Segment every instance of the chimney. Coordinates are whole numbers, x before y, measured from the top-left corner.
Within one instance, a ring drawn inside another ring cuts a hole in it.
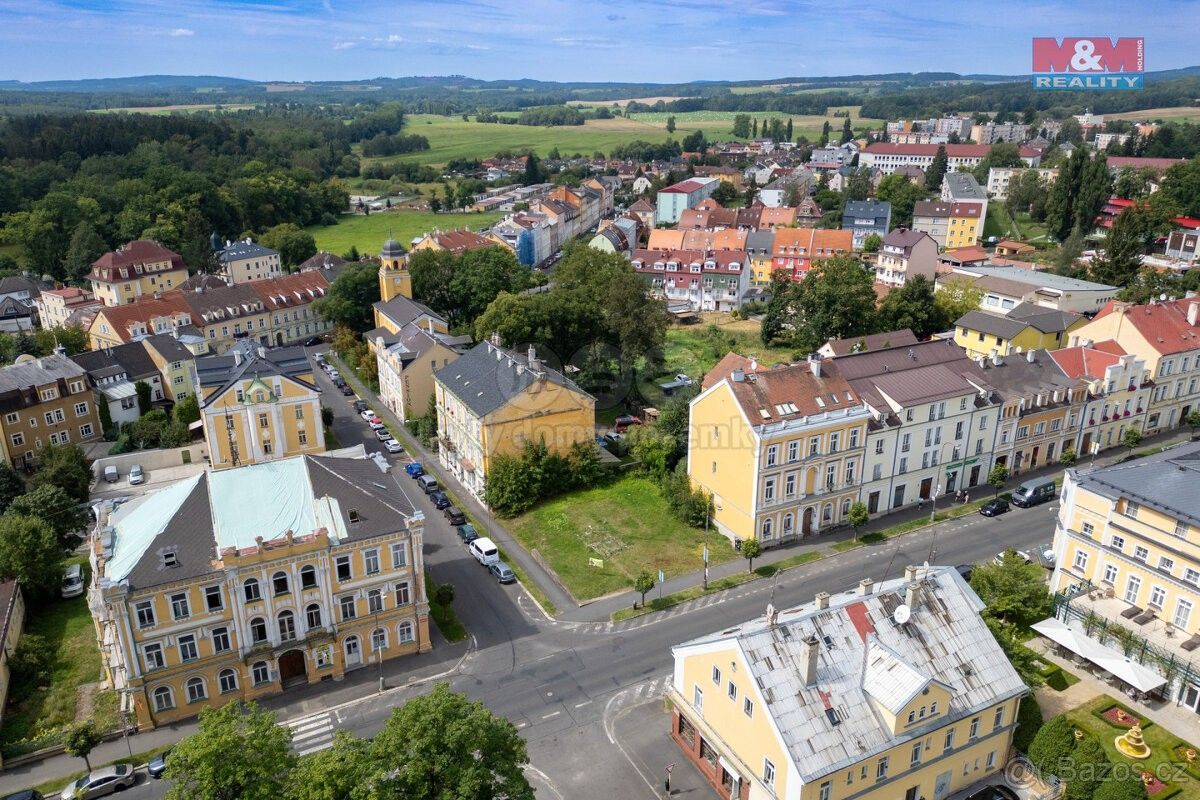
[[[911,583],[917,579],[918,567],[914,565],[909,565],[905,567],[904,577],[906,581]]]
[[[531,344],[528,349],[527,356],[527,364],[531,372],[537,372],[541,370],[541,365],[536,353],[535,347]]]
[[[813,376],[819,378],[821,377],[821,364],[822,356],[818,353],[811,353],[807,358],[810,370]]]
[[[910,610],[915,610],[918,604],[918,593],[920,586],[920,584],[914,581],[909,583],[906,588],[905,601]]]
[[[1187,304],[1187,319],[1190,326],[1196,326],[1200,317],[1200,302],[1192,301]]]
[[[736,382],[740,383],[745,381],[745,374],[743,370],[739,369],[734,369],[731,374],[732,380]]]
[[[1026,361],[1029,363],[1035,363],[1035,350],[1031,350],[1026,353]]]
[[[993,366],[999,366],[1003,363],[1001,358],[997,350],[993,348],[990,353],[990,359]]]
[[[803,642],[804,652],[804,684],[809,687],[816,685],[816,675],[819,647],[818,640],[815,635],[810,634]]]
[[[869,596],[873,594],[874,588],[874,582],[871,578],[867,578],[860,580],[857,591],[860,596]]]
[[[828,592],[818,592],[815,597],[815,601],[817,609],[823,610],[828,608],[830,596]]]
[[[490,342],[492,346],[496,347],[500,347],[500,339],[498,331],[493,331],[490,338]]]

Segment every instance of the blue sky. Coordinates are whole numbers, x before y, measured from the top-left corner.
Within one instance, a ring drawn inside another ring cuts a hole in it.
[[[1196,65],[1195,32],[1200,29],[1200,3],[1195,0],[1095,0],[1091,2],[1031,2],[1027,0],[892,0],[854,5],[824,0],[514,0],[16,0],[0,0],[0,77],[33,80],[152,74],[211,74],[266,80],[340,80],[386,76],[462,74],[482,78],[665,82],[704,79],[742,79],[896,71],[1029,72],[1031,36],[1145,36],[1147,70]]]

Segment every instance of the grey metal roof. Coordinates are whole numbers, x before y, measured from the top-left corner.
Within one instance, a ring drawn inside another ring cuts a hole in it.
[[[303,347],[293,346],[268,349],[247,340],[240,340],[224,354],[196,359],[197,379],[201,387],[220,387],[200,405],[204,406],[214,401],[230,386],[247,377],[281,376],[316,391],[320,390],[313,384],[299,376],[313,371]]]
[[[1080,487],[1097,493],[1114,500],[1123,497],[1152,508],[1173,518],[1185,520],[1193,526],[1200,526],[1200,449],[1200,443],[1191,443],[1134,461],[1087,472],[1076,472],[1076,479]]]
[[[61,379],[86,376],[84,368],[65,356],[52,354],[25,362],[17,363],[0,368],[0,392],[16,391],[54,383]]]
[[[770,229],[751,230],[747,233],[745,245],[745,249],[747,253],[753,253],[756,251],[762,253],[769,253],[772,249],[775,236],[774,230]]]
[[[972,174],[965,172],[946,172],[943,178],[951,198],[955,201],[972,200],[986,200],[987,196]]]
[[[860,352],[917,344],[918,340],[910,329],[906,328],[897,330],[881,332],[864,336],[841,339],[830,339],[825,343],[832,351],[835,358]]]
[[[84,352],[71,357],[72,361],[96,376],[109,373],[113,366],[119,366],[131,380],[136,381],[144,377],[158,374],[158,367],[151,359],[142,340],[107,349]],[[185,357],[191,358],[190,353]]]
[[[503,406],[511,399],[521,394],[541,378],[573,390],[586,397],[592,397],[563,374],[541,363],[536,373],[528,368],[528,355],[520,355],[489,342],[481,342],[452,363],[435,372],[435,378],[443,384],[478,416],[482,417]]]
[[[986,265],[957,268],[959,272],[986,277],[1005,279],[1036,288],[1048,288],[1060,291],[1117,291],[1116,287],[1080,279],[1066,277],[1044,271],[1033,271],[1017,267]]]
[[[389,300],[373,303],[373,309],[386,317],[397,327],[401,327],[423,316],[428,316],[446,325],[446,319],[425,305],[402,295],[398,295]]]
[[[815,602],[780,612],[774,626],[763,617],[673,648],[676,657],[685,656],[688,648],[728,642],[741,650],[761,696],[805,784],[855,764],[886,750],[927,736],[930,730],[970,716],[1007,699],[1022,696],[1028,691],[980,616],[984,604],[951,566],[919,569],[917,599],[908,623],[894,623],[895,609],[905,602],[906,578],[885,581],[869,596],[850,591],[830,598],[828,609],[817,609]],[[895,735],[871,706],[875,703],[895,708],[912,688],[937,682],[950,690],[949,708]],[[805,640],[812,635],[818,639],[816,679],[812,686],[804,684]],[[894,675],[903,676],[896,687],[871,677],[890,666]],[[832,709],[837,725],[825,709]]]
[[[890,202],[881,201],[865,200],[867,201],[846,201],[843,211],[843,218],[848,217],[864,218],[868,217],[881,218],[890,218],[891,210]]]
[[[988,382],[1006,399],[1017,397],[1033,398],[1039,393],[1051,392],[1051,397],[1044,399],[1044,406],[1053,405],[1052,394],[1055,390],[1068,390],[1086,382],[1073,379],[1064,373],[1057,363],[1045,349],[1002,357],[999,365],[992,364],[988,358],[983,360],[982,368]],[[1067,402],[1070,398],[1064,391],[1061,402]]]
[[[1026,322],[1010,319],[1004,315],[978,310],[971,310],[954,322],[956,326],[997,336],[1003,339],[1011,339],[1029,327]]]
[[[233,242],[219,253],[218,260],[222,263],[244,260],[249,258],[279,255],[278,252],[253,242],[238,241]]]
[[[1024,321],[1037,330],[1044,333],[1057,333],[1066,331],[1071,325],[1083,317],[1079,314],[1047,307],[1028,302],[1022,302],[1007,312],[1009,318]]]
[[[978,392],[980,386],[990,394],[990,387],[982,370],[966,356],[965,351],[951,340],[947,339],[845,355],[837,358],[836,363],[843,376],[848,379],[852,387],[865,401],[878,410],[882,410],[887,406],[881,391],[900,404],[913,404]]]

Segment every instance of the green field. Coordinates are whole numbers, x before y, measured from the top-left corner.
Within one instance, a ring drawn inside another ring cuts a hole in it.
[[[628,475],[606,486],[575,492],[550,501],[508,522],[509,531],[527,548],[537,550],[579,601],[631,588],[637,575],[644,569],[652,573],[662,569],[668,578],[702,568],[704,531],[688,527],[671,514],[655,483],[641,476]],[[730,560],[738,555],[723,537],[714,534],[710,536],[710,564]],[[592,566],[589,559],[600,559],[604,566]]]
[[[373,213],[368,216],[358,215],[343,215],[336,226],[311,226],[306,230],[314,235],[318,249],[340,255],[348,251],[353,244],[364,255],[376,255],[383,244],[391,235],[407,248],[412,239],[434,229],[448,230],[465,227],[478,232],[504,216],[499,212],[477,213],[440,213],[400,210]]]

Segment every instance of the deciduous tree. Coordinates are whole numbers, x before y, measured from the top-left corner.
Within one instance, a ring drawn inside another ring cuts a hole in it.
[[[884,330],[911,329],[916,337],[923,340],[938,332],[945,330],[954,320],[947,321],[936,302],[933,283],[922,275],[916,275],[901,286],[893,289],[884,298],[879,307],[879,327]]]
[[[0,578],[17,581],[30,599],[46,599],[52,597],[60,585],[63,551],[51,526],[39,517],[10,513],[0,516]]]
[[[805,278],[799,283],[796,298],[795,340],[798,347],[808,352],[816,351],[829,338],[846,338],[873,332],[876,318],[876,297],[871,276],[854,256],[845,255],[815,262]]]
[[[285,268],[292,268],[297,266],[317,253],[316,243],[312,234],[289,222],[277,225],[264,232],[258,240],[261,245],[275,250],[280,253],[281,261]]]
[[[1050,598],[1046,588],[1043,568],[1035,563],[1028,563],[1012,549],[1004,551],[999,563],[988,562],[977,565],[972,569],[970,584],[987,606],[988,614],[1002,621],[1019,625],[1027,625],[1042,619],[1049,613]]]
[[[749,538],[742,542],[741,552],[748,562],[748,571],[753,572],[753,560],[762,555],[762,546],[760,541],[756,538]]]
[[[77,547],[88,524],[88,514],[72,496],[58,486],[43,484],[22,495],[15,498],[8,507],[7,513],[40,518],[51,527],[63,552]]]
[[[91,752],[102,740],[101,734],[92,720],[86,720],[72,726],[68,730],[65,742],[63,747],[69,755],[82,758],[89,772],[91,768],[89,756]]]
[[[359,334],[373,327],[373,303],[380,300],[377,267],[370,263],[347,264],[331,285],[326,295],[313,301],[313,308],[321,318],[339,325],[345,325]]]
[[[244,705],[235,701],[200,711],[198,731],[174,746],[164,776],[173,782],[166,794],[167,800],[275,800],[284,795],[295,759],[289,750],[292,736],[291,728],[276,724],[275,713],[259,708],[254,702]]]

